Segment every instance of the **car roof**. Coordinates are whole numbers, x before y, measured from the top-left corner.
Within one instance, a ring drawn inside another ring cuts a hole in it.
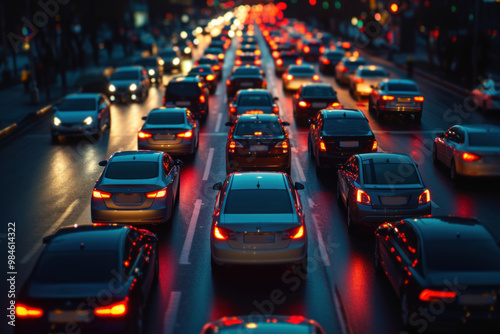
[[[362,57],[357,57],[353,56],[349,57],[346,56],[341,59],[341,62],[355,62],[359,61],[362,62],[366,62],[366,59]]]
[[[75,225],[61,228],[52,235],[48,237],[48,251],[75,251],[82,250],[93,251],[98,250],[102,251],[109,250],[118,250],[123,239],[130,228],[129,226],[111,225],[96,226],[90,225]]]
[[[111,158],[113,162],[136,161],[150,161],[157,162],[162,153],[158,151],[139,150],[137,151],[120,151],[113,154]]]
[[[129,66],[119,67],[114,70],[114,72],[125,71],[140,71],[144,68],[143,67],[138,65],[133,65],[135,66]]]
[[[361,119],[366,119],[366,117],[361,110],[357,109],[324,109],[320,111],[325,119],[330,118],[342,118]]]
[[[238,117],[238,123],[244,122],[265,121],[269,122],[270,121],[275,121],[279,120],[279,116],[275,114],[243,114]]]
[[[248,89],[243,89],[238,91],[238,95],[251,95],[262,94],[271,95],[271,93],[266,89],[259,89],[252,88]]]
[[[418,86],[415,81],[407,79],[385,79],[381,82],[387,83],[402,84],[412,84],[418,87]]]
[[[197,84],[200,82],[200,78],[197,76],[178,76],[171,79],[168,84],[182,82],[193,82]]]
[[[393,153],[378,152],[376,153],[367,153],[359,154],[358,156],[362,162],[369,160],[374,163],[392,163],[396,164],[405,162],[406,163],[413,163],[413,160],[409,156],[405,154]]]
[[[84,98],[93,99],[97,99],[102,95],[99,93],[76,93],[65,96],[64,100],[80,99]]]
[[[290,65],[288,69],[289,73],[292,70],[301,68],[305,68],[314,70],[314,67],[311,65]]]
[[[231,190],[257,189],[287,189],[284,176],[286,174],[279,172],[238,172],[230,174],[232,182],[231,183]]]
[[[157,107],[159,108],[152,109],[149,113],[149,114],[158,113],[172,113],[176,112],[185,114],[187,112],[187,108],[169,107]]]
[[[333,90],[333,86],[331,84],[327,83],[305,83],[301,86],[304,88],[311,87],[325,87],[332,88]]]

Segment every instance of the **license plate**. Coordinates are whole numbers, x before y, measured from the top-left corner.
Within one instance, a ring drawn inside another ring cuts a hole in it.
[[[486,294],[478,295],[467,294],[459,296],[458,303],[461,305],[494,305],[496,302],[496,296],[493,294]]]
[[[176,104],[176,106],[190,106],[191,104],[191,102],[189,101],[178,101],[174,104]]]
[[[243,87],[251,87],[253,86],[253,82],[241,82],[240,86]]]
[[[61,310],[55,310],[50,312],[48,318],[49,322],[56,323],[79,322],[88,322],[90,319],[90,312],[86,310],[65,311]]]
[[[275,241],[275,237],[274,233],[246,233],[248,234],[244,234],[244,242],[247,243],[274,243]]]
[[[359,147],[359,141],[340,141],[339,146],[341,147],[350,148],[355,147]]]
[[[397,101],[400,102],[409,102],[412,100],[409,98],[398,98]]]
[[[267,151],[268,151],[268,146],[266,145],[252,145],[254,146],[250,146],[250,151],[262,152]]]
[[[118,204],[138,204],[142,202],[142,196],[139,194],[117,194],[115,198],[115,202]]]
[[[325,108],[327,107],[327,103],[319,102],[312,102],[311,106],[314,108]]]
[[[380,196],[381,203],[384,205],[406,205],[408,201],[408,198],[403,196],[382,196],[381,198]]]
[[[159,134],[154,136],[155,140],[172,140],[176,138],[176,135],[172,134]]]

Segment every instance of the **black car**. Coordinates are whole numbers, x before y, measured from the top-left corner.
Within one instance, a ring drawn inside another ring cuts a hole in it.
[[[200,65],[192,67],[188,74],[188,76],[199,76],[202,80],[204,84],[208,89],[210,94],[212,95],[215,93],[217,86],[217,78],[210,65]]]
[[[144,101],[148,95],[150,86],[150,82],[148,74],[145,68],[141,66],[129,66],[125,67],[120,67],[115,69],[109,81],[108,94],[111,102],[120,101],[118,102],[140,101]]]
[[[261,56],[261,52],[257,44],[242,44],[236,52],[236,55],[239,55],[243,53],[253,53],[258,56]]]
[[[299,54],[295,51],[284,51],[279,53],[277,58],[275,60],[275,72],[277,76],[280,76],[285,72],[289,65],[300,65],[302,64],[302,60]]]
[[[147,57],[139,59],[134,64],[142,66],[146,69],[149,78],[152,85],[156,85],[158,86],[162,84],[163,80],[163,69],[162,62],[164,65],[164,61],[162,58],[155,56],[150,56],[152,57]]]
[[[338,50],[327,50],[319,59],[319,69],[321,73],[330,74],[335,73],[335,68],[337,64],[345,55],[344,51]]]
[[[201,57],[196,61],[195,66],[202,65],[210,65],[216,76],[219,82],[222,76],[222,70],[218,60],[216,56],[210,55],[206,55]]]
[[[282,122],[279,116],[270,114],[245,114],[240,116],[232,126],[229,131],[226,145],[226,172],[230,173],[234,171],[250,170],[265,171],[280,171],[290,174],[291,166],[291,152],[290,143],[287,132],[284,128],[288,123]],[[226,123],[230,125],[233,123]]]
[[[407,328],[416,332],[422,332],[424,326],[437,330],[471,329],[476,333],[491,332],[500,333],[500,301],[498,297],[500,293],[500,245],[488,229],[475,219],[449,216],[444,217],[412,218],[393,223],[384,223],[375,231],[375,266],[381,273],[386,275],[400,300],[402,322]],[[433,319],[430,323],[429,316]]]
[[[66,333],[70,327],[73,333],[143,333],[143,311],[151,288],[157,280],[159,267],[157,237],[149,231],[126,226],[106,225],[100,226],[84,225],[63,227],[52,235],[46,237],[42,240],[46,245],[37,261],[33,270],[22,287],[16,301],[16,333]]]
[[[293,96],[293,113],[295,118],[298,122],[302,122],[313,119],[315,117],[319,110],[326,108],[334,103],[338,103],[337,94],[331,85],[327,83],[313,83],[302,85],[297,92]]]
[[[301,52],[301,56],[304,60],[309,61],[317,61],[320,56],[324,53],[325,49],[321,42],[315,39],[311,39],[311,40],[304,41],[302,47]]]
[[[238,54],[237,53],[235,60],[235,66],[253,65],[260,66],[262,63],[260,56],[253,52],[243,52]]]
[[[211,47],[209,48],[208,48],[204,51],[204,55],[212,55],[216,56],[218,60],[220,65],[222,65],[223,62],[225,57],[223,48]]]
[[[180,76],[174,78],[167,84],[163,101],[163,105],[169,107],[175,106],[188,108],[195,116],[197,118],[203,121],[208,117],[209,109],[209,92],[199,77],[190,77]]]
[[[339,162],[344,162],[354,154],[374,152],[377,151],[377,142],[366,117],[360,110],[352,109],[343,109],[337,110],[329,109],[325,109],[320,111],[311,123],[308,138],[308,149],[311,156],[314,160],[317,167],[322,168],[336,166]]]
[[[159,58],[160,56],[163,62],[163,68],[164,72],[168,72],[171,73],[175,70],[176,71],[180,71],[181,69],[181,54],[178,48],[166,48],[158,52]]]
[[[267,83],[260,68],[256,66],[247,65],[245,66],[238,67],[233,70],[230,78],[226,82],[226,89],[228,100],[232,100],[238,90],[242,89],[257,88],[267,88]]]

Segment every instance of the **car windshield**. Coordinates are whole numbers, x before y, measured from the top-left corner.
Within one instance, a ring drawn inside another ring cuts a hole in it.
[[[418,92],[418,88],[415,84],[409,83],[388,83],[387,86],[388,86],[387,90],[390,91],[397,91],[414,92]]]
[[[226,202],[225,209],[225,214],[275,214],[292,213],[292,206],[290,196],[287,190],[283,189],[246,189],[242,190],[231,190],[228,195]]]
[[[399,163],[375,163],[370,159],[363,163],[364,184],[383,185],[412,184],[421,184],[418,171],[413,164],[401,162]]]
[[[177,55],[175,51],[171,50],[167,51],[163,51],[160,53],[161,57],[176,57]]]
[[[116,71],[118,72],[114,72],[110,80],[138,80],[139,78],[139,72],[137,71]]]
[[[335,135],[339,136],[346,135],[357,135],[368,134],[371,130],[367,120],[361,118],[357,119],[349,118],[326,118],[324,123],[323,130],[328,135]]]
[[[114,272],[118,269],[118,260],[117,253],[112,251],[80,251],[74,252],[70,251],[58,252],[48,252],[43,255],[34,273],[33,281],[39,283],[58,284],[92,283],[111,281]]]
[[[242,75],[240,76],[249,75],[259,75],[260,77],[260,70],[257,68],[237,68],[234,73],[234,75]]]
[[[189,72],[190,75],[195,74],[201,74],[199,73],[206,74],[211,74],[212,72],[211,67],[207,66],[209,67],[200,67],[192,68]]]
[[[106,172],[105,177],[111,179],[143,179],[154,178],[158,176],[158,164],[155,162],[133,161],[135,162],[114,162],[109,165]]]
[[[500,248],[491,240],[458,240],[437,240],[429,241],[424,243],[425,255],[426,262],[429,269],[437,271],[455,271],[459,272],[470,271],[500,271]]]
[[[137,65],[140,65],[146,67],[156,67],[158,64],[156,59],[141,59],[136,62]]]
[[[500,147],[500,132],[498,131],[492,132],[493,132],[469,133],[469,144],[470,146],[493,147]]]
[[[94,98],[82,98],[80,99],[66,99],[61,102],[58,108],[61,111],[83,111],[96,110],[96,99]]]
[[[169,124],[184,124],[185,118],[185,113],[183,112],[163,112],[161,113],[153,113],[148,116],[146,124],[150,125]]]
[[[255,121],[253,122],[238,122],[234,133],[236,137],[237,136],[256,136],[255,133],[260,133],[257,137],[269,137],[282,136],[284,133],[281,124],[279,124],[279,121]]]
[[[318,97],[335,97],[336,95],[332,87],[318,86],[309,86],[303,88],[302,93],[303,96]]]
[[[240,106],[269,106],[272,104],[270,96],[262,94],[257,94],[253,95],[247,94],[241,94],[237,102],[239,107]]]
[[[387,77],[387,73],[383,70],[361,70],[359,74],[360,77]]]
[[[292,74],[303,74],[314,75],[315,73],[314,69],[313,68],[305,67],[296,67],[294,68],[290,68],[289,73]]]
[[[197,96],[200,94],[198,84],[194,82],[172,82],[167,85],[167,87],[166,91],[167,95],[188,96]]]

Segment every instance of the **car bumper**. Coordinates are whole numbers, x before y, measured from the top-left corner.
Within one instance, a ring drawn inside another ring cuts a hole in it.
[[[138,143],[138,150],[148,150],[161,151],[166,152],[170,154],[190,154],[194,153],[194,146],[192,142],[184,144],[152,144],[147,142],[145,143]]]
[[[474,176],[481,177],[500,177],[500,162],[488,163],[473,162],[473,163],[469,162],[465,162],[461,160],[457,159],[456,162],[457,173],[460,175],[474,177]]]
[[[152,209],[122,210],[94,208],[91,208],[91,218],[93,223],[122,223],[147,224],[164,222],[168,219],[167,214],[168,210],[166,206],[159,206]]]
[[[422,107],[405,106],[395,107],[390,106],[390,107],[383,106],[379,106],[379,110],[384,112],[385,113],[392,113],[396,114],[407,113],[421,113],[423,109]]]
[[[394,221],[406,218],[423,216],[431,214],[431,203],[420,205],[416,208],[406,209],[403,208],[399,209],[375,209],[370,206],[356,203],[355,208],[352,212],[352,219],[354,223],[358,225],[375,226],[388,221]]]
[[[272,171],[287,171],[291,166],[291,162],[290,155],[286,155],[274,157],[262,157],[240,156],[228,155],[226,161],[226,169],[229,171],[243,171],[247,170]]]
[[[98,134],[98,129],[96,126],[78,125],[74,125],[72,126],[52,126],[51,129],[51,135],[54,136],[62,135],[65,136],[78,136],[93,135]]]
[[[19,318],[16,322],[15,331],[16,334],[51,333],[66,333],[70,332],[75,333],[110,334],[123,333],[126,329],[128,324],[125,319],[120,320],[107,318],[107,319],[100,321],[93,320],[89,323],[83,322],[53,323],[48,322],[45,316],[43,319],[34,321],[26,320],[19,321]],[[67,331],[69,327],[71,330]]]

